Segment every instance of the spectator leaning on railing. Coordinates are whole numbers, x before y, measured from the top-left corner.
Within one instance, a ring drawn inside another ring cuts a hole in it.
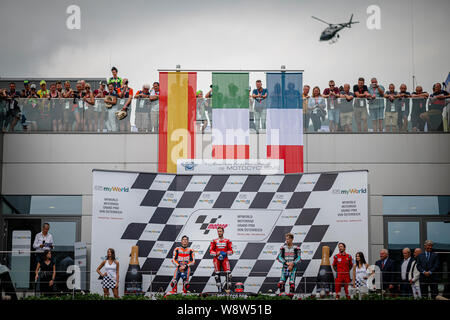
[[[78,131],[82,128],[83,108],[83,101],[82,101],[84,94],[83,85],[81,81],[76,82],[76,91],[74,91],[74,94],[72,108],[73,115],[75,118],[75,124],[74,131]]]
[[[267,89],[263,88],[261,80],[256,80],[256,89],[254,89],[252,93],[252,97],[255,101],[254,108],[254,119],[256,130],[259,131],[259,129],[266,130],[266,107]]]
[[[61,128],[62,126],[62,111],[60,98],[61,98],[60,92],[56,90],[56,83],[51,83],[50,86],[49,94],[50,102],[50,119],[52,123],[52,128],[53,132],[57,132],[61,124]]]
[[[31,84],[30,88],[30,92],[28,96],[26,98],[24,106],[25,112],[27,118],[27,122],[30,126],[31,131],[37,131],[38,127],[39,110],[38,109],[39,97],[37,93],[36,86],[35,84]]]
[[[357,124],[358,132],[363,132],[361,131],[368,132],[367,121],[367,107],[366,98],[370,97],[367,86],[364,83],[364,78],[360,77],[358,80],[358,84],[354,85],[353,90],[355,96],[354,105],[354,112],[355,120]]]
[[[340,112],[339,107],[337,103],[337,99],[340,93],[338,88],[335,85],[334,80],[329,80],[329,88],[324,89],[323,93],[323,97],[327,99],[327,110],[329,122],[329,128],[330,132],[336,132],[338,128],[340,118]]]
[[[384,106],[384,98],[383,100],[385,88],[381,85],[379,85],[376,78],[371,78],[371,84],[368,88],[369,96],[368,95],[369,115],[372,122],[373,132],[383,132]]]
[[[426,122],[429,131],[438,131],[441,126],[443,125],[442,121],[442,117],[443,109],[446,103],[446,99],[450,98],[449,92],[442,90],[441,83],[437,83],[433,85],[433,92],[429,98],[429,107],[427,112],[420,114],[420,118]],[[436,117],[438,124],[434,125],[431,117]]]
[[[135,99],[139,99],[136,103],[135,118],[135,124],[139,132],[150,132],[150,109],[149,107],[150,103],[149,99],[150,95],[150,84],[144,84],[142,90],[137,91],[136,96],[135,94]]]
[[[207,126],[207,120],[205,107],[206,103],[205,97],[204,99],[203,95],[203,91],[199,89],[196,93],[196,115],[197,123],[199,124],[199,128],[203,134]]]
[[[126,111],[127,112],[131,112],[131,104],[133,96],[133,90],[132,88],[128,86],[129,82],[127,78],[124,78],[122,82],[122,86],[119,88],[117,90],[118,95],[121,100],[120,101],[119,106],[120,110]],[[131,126],[130,117],[126,117],[126,118],[119,122],[119,128],[121,132],[130,132],[131,130]]]
[[[111,131],[115,132],[117,129],[116,123],[116,119],[113,106],[117,104],[118,98],[118,94],[114,87],[113,83],[109,83],[108,86],[108,94],[105,96],[104,101],[105,105],[107,109],[106,112],[107,116],[106,125],[108,130]]]
[[[28,97],[30,95],[31,91],[30,85],[31,85],[29,80],[24,80],[24,88],[21,93],[21,97],[24,98]]]
[[[105,89],[105,84],[102,80],[99,83],[99,88],[95,90],[94,91],[94,96],[96,100],[96,109],[97,113],[98,123],[96,126],[98,125],[98,130],[99,132],[103,132],[105,121],[105,116],[106,112],[104,102],[104,98],[108,93]]]
[[[406,132],[408,129],[408,118],[410,110],[410,99],[411,95],[410,93],[406,91],[408,87],[404,84],[400,84],[400,90],[398,94],[399,99],[397,101],[398,105],[399,103],[398,110],[398,122],[397,122],[399,130],[400,131]]]
[[[159,88],[159,82],[155,82],[154,81],[152,90],[150,91],[150,95],[151,123],[151,131],[154,132],[158,132],[159,114],[159,93],[160,95]]]
[[[412,98],[411,117],[412,131],[416,132],[419,131],[424,131],[424,127],[425,123],[423,119],[421,119],[420,114],[426,112],[426,103],[429,96],[428,92],[424,92],[422,86],[417,86],[415,92],[413,92],[411,96]]]
[[[339,96],[340,101],[339,105],[340,113],[339,111],[340,117],[340,122],[343,127],[345,132],[352,132],[353,105],[354,94],[350,90],[350,84],[344,84],[343,89]]]
[[[385,92],[384,97],[386,98],[385,119],[385,128],[386,132],[397,132],[398,120],[398,103],[397,105],[396,101],[398,98],[398,94],[395,90],[395,85],[391,83],[390,85],[389,83],[389,90]]]
[[[18,102],[18,98],[20,98],[20,94],[16,90],[16,86],[14,82],[9,83],[10,90],[6,92],[6,109],[7,107],[6,116],[6,125],[10,124],[9,131],[14,131],[14,129],[17,123],[21,118],[21,110]]]
[[[95,104],[95,100],[93,92],[91,89],[91,85],[87,82],[85,85],[85,92],[83,97],[84,107],[85,105],[84,119],[85,117],[84,126],[85,130],[90,130],[88,131],[93,132],[97,130],[94,130],[96,125],[96,113],[94,109]]]
[[[69,81],[65,81],[64,85],[64,89],[62,91],[62,96],[64,99],[64,104],[63,102],[64,107],[63,116],[63,130],[66,131],[71,131],[72,129],[73,114],[72,109],[74,94]]]

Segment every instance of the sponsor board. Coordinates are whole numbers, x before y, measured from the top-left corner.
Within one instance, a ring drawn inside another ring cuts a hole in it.
[[[246,160],[234,159],[177,159],[177,174],[218,174],[216,173],[224,174],[280,174],[284,173],[284,160],[274,159],[244,159]]]
[[[322,246],[329,246],[332,255],[337,252],[337,242],[345,242],[352,257],[358,250],[368,254],[368,188],[366,171],[289,175],[242,174],[224,170],[218,174],[203,173],[191,175],[184,171],[179,175],[106,171],[93,171],[93,206],[90,287],[92,292],[103,293],[101,283],[96,274],[95,269],[104,257],[108,248],[115,248],[116,258],[121,262],[119,292],[123,294],[125,274],[132,246],[138,245],[140,267],[143,274],[143,286],[145,291],[171,290],[169,283],[176,269],[172,262],[174,248],[180,245],[181,237],[187,235],[195,255],[195,263],[192,267],[191,280],[192,288],[197,292],[217,291],[213,273],[213,258],[209,252],[210,243],[217,235],[217,227],[224,227],[226,238],[231,239],[234,253],[229,257],[233,281],[244,282],[246,292],[277,291],[276,283],[281,275],[282,265],[276,260],[287,233],[294,234],[294,244],[300,246],[301,256],[296,283],[295,293],[312,292],[320,263]],[[189,169],[197,170],[200,165]]]

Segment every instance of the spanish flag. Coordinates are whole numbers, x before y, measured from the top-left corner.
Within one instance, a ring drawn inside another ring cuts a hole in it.
[[[195,133],[196,111],[196,92],[197,76],[196,72],[160,72],[159,77],[160,87],[159,110],[159,143],[158,166],[158,171],[168,173],[177,173],[177,159],[191,159],[195,158]]]

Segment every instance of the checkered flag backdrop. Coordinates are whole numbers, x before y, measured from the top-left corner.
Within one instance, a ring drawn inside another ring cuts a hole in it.
[[[358,251],[368,252],[368,216],[367,171],[311,174],[285,175],[175,175],[151,173],[135,173],[108,171],[94,171],[91,275],[96,274],[95,270],[108,248],[114,248],[121,265],[120,272],[119,289],[123,293],[123,283],[128,264],[131,246],[139,246],[139,259],[145,290],[155,292],[168,291],[175,268],[171,261],[174,248],[179,245],[182,236],[187,235],[195,252],[195,264],[191,269],[191,292],[204,292],[217,291],[213,275],[213,259],[209,252],[210,241],[217,237],[217,226],[225,227],[225,237],[232,241],[234,254],[229,257],[233,283],[243,282],[247,292],[275,292],[281,273],[281,265],[276,259],[287,232],[294,234],[294,243],[301,247],[301,260],[298,264],[295,293],[310,293],[314,291],[321,258],[322,246],[329,246],[331,253],[336,254],[338,241],[346,243],[348,252],[353,255]],[[101,292],[101,283],[91,276],[91,290]]]

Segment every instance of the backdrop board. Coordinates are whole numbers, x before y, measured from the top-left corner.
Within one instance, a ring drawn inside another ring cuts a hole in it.
[[[362,171],[285,175],[181,175],[108,171],[93,170],[93,203],[91,269],[90,287],[92,292],[102,293],[100,281],[95,270],[105,256],[108,248],[114,248],[120,265],[119,293],[123,294],[125,276],[132,246],[139,246],[139,262],[143,278],[143,291],[168,291],[175,268],[171,262],[173,250],[178,245],[183,235],[190,236],[190,244],[195,252],[195,264],[192,268],[191,291],[200,292],[216,291],[212,258],[209,253],[210,241],[217,236],[217,226],[225,227],[225,236],[233,242],[234,254],[229,257],[232,271],[232,283],[243,282],[247,292],[260,292],[275,291],[281,272],[281,264],[275,260],[287,232],[294,233],[294,243],[299,245],[302,251],[296,282],[296,293],[313,292],[321,260],[322,246],[329,246],[331,255],[337,253],[337,242],[345,242],[348,251],[353,257],[359,250],[368,255],[368,171]]]

